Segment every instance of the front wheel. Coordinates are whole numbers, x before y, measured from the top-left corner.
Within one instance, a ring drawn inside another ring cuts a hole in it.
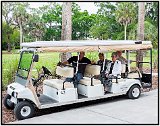
[[[133,99],[135,99],[139,98],[139,97],[141,93],[140,86],[136,85],[133,85],[129,90],[127,94],[128,96],[128,98]]]
[[[35,109],[34,107],[30,102],[26,101],[22,101],[20,102],[15,106],[14,113],[15,115],[18,120],[21,120],[33,117]]]
[[[4,98],[3,103],[6,108],[12,110],[14,109],[14,103],[13,103],[10,101],[11,97],[8,93]]]

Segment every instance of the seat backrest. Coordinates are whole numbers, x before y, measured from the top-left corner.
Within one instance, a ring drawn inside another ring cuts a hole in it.
[[[140,78],[138,77],[142,78],[142,75],[138,67],[136,67],[136,71],[133,72],[128,74],[128,78]]]
[[[99,75],[100,74],[101,66],[97,65],[94,65],[88,64],[85,69],[85,75],[93,75],[91,76],[95,75]]]
[[[126,71],[126,64],[121,64],[122,70],[121,68],[121,73],[125,73]]]
[[[64,67],[57,66],[56,70],[56,74],[63,77],[71,77],[71,79],[74,75],[74,68],[66,66]]]

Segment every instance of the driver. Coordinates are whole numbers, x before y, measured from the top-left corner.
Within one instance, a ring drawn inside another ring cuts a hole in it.
[[[85,56],[85,52],[81,51],[83,52],[80,52],[79,58],[79,62],[78,63],[80,63],[78,66],[78,73],[79,73],[83,76],[81,77],[79,78],[82,79],[84,75],[85,69],[87,64],[91,64],[91,61],[87,58],[83,56]],[[66,64],[64,65],[68,64],[72,64],[74,66],[77,64],[78,57],[79,56],[72,56],[72,57],[68,59],[68,60],[63,62],[62,64]],[[76,72],[76,68],[75,71],[73,72]]]

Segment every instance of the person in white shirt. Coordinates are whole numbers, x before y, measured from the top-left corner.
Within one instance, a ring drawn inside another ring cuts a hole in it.
[[[115,76],[120,75],[121,75],[121,68],[122,70],[121,66],[121,62],[118,60],[117,59],[117,53],[115,52],[113,52],[111,56],[112,58],[112,62],[109,63],[106,70],[106,74]]]
[[[117,59],[117,53],[115,52],[113,52],[111,56],[112,58],[112,62],[109,63],[105,72],[105,74],[108,79],[107,78],[107,83],[103,84],[104,86],[104,93],[106,94],[108,92],[108,88],[110,87],[112,83],[110,82],[109,78],[111,77],[115,78],[113,77],[119,77],[117,78],[121,77],[121,68],[122,70],[121,66],[121,62],[118,60]]]

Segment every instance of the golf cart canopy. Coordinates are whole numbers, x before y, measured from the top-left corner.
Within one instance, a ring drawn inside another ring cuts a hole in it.
[[[147,49],[152,48],[152,46],[151,41],[142,41],[136,40],[138,41],[130,40],[67,40],[65,41],[39,41],[33,42],[23,43],[20,45],[24,48],[33,48],[37,49],[37,51],[57,52],[73,52],[88,51],[93,52],[91,51],[96,51],[100,50],[102,52],[116,50],[132,50]]]

